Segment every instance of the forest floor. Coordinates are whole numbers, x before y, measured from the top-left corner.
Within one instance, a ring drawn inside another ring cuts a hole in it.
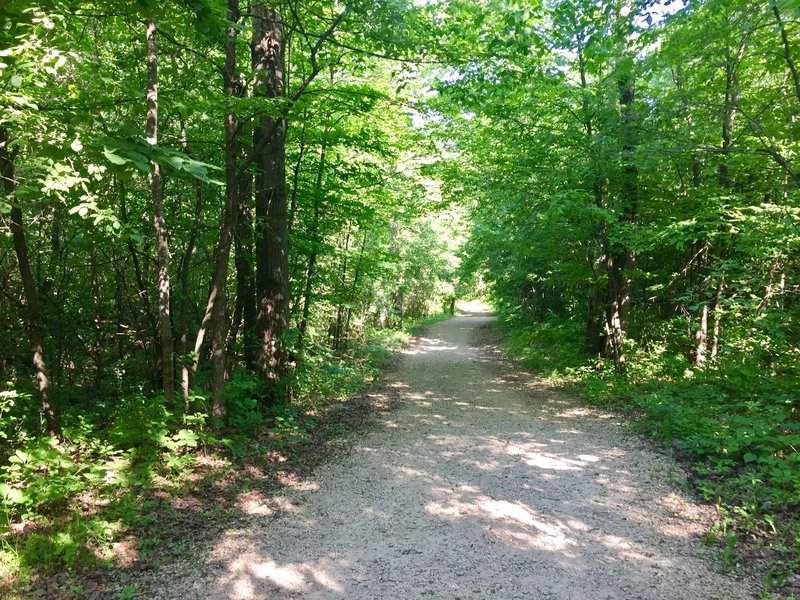
[[[377,410],[374,425],[356,432],[347,441],[352,450],[324,462],[306,477],[296,477],[271,497],[257,495],[240,504],[236,515],[173,562],[134,577],[137,591],[149,599],[372,598],[623,599],[739,599],[759,597],[756,581],[720,572],[714,549],[701,543],[714,512],[681,492],[685,476],[677,465],[637,436],[626,434],[613,416],[583,408],[577,400],[503,360],[489,314],[475,311],[428,327],[413,341],[381,387],[369,394]]]

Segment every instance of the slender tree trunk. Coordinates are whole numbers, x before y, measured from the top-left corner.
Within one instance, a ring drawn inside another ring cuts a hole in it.
[[[613,358],[616,370],[623,375],[626,371],[624,348],[624,339],[625,333],[623,317],[625,294],[624,275],[622,267],[617,264],[616,260],[622,257],[618,252],[607,259],[607,266],[609,274],[609,291],[610,299],[606,313],[608,338],[611,344]]]
[[[246,369],[257,372],[257,355],[258,345],[255,296],[253,225],[253,215],[250,203],[252,196],[252,174],[244,173],[240,177],[237,223],[235,242],[235,262],[237,285],[237,303],[241,303],[243,361]],[[243,155],[247,155],[247,150],[243,148]]]
[[[21,279],[26,306],[26,324],[39,395],[48,433],[54,436],[61,436],[60,422],[52,398],[52,392],[45,362],[40,308],[36,287],[30,264],[22,212],[15,197],[17,183],[14,162],[14,155],[10,148],[10,138],[6,129],[0,125],[0,175],[3,181],[3,189],[6,200],[11,206],[9,227],[11,231]]]
[[[602,324],[599,316],[601,313],[601,307],[600,294],[596,286],[592,286],[589,292],[587,303],[587,317],[584,344],[584,355],[598,357],[602,352],[601,343],[603,339],[601,335],[602,329]]]
[[[293,169],[292,178],[292,185],[289,205],[288,222],[288,230],[290,233],[294,224],[296,210],[296,203],[298,195],[298,183],[306,148],[306,127],[308,120],[308,116],[307,111],[304,111],[300,134],[298,155]]]
[[[717,287],[712,309],[713,317],[712,343],[710,357],[711,363],[715,362],[718,355],[720,344],[720,335],[722,315],[722,294],[724,290],[724,279],[721,279]]]
[[[697,345],[696,343],[695,364],[701,369],[705,367],[707,356],[708,327],[709,307],[708,303],[704,303],[701,310],[700,322],[700,326],[696,334]]]
[[[310,310],[312,301],[313,281],[316,273],[317,251],[316,246],[309,255],[305,283],[303,305],[301,319],[298,328],[297,352],[301,353],[304,346],[305,337],[310,316]],[[319,211],[315,207],[315,216]]]
[[[340,347],[344,315],[344,298],[347,285],[347,276],[348,262],[347,258],[350,241],[350,231],[348,227],[342,251],[342,263],[340,277],[340,291],[337,309],[337,315],[333,329],[332,344],[333,351],[339,351]]]
[[[219,419],[224,419],[228,413],[222,395],[225,380],[226,344],[227,322],[226,317],[227,295],[227,281],[231,242],[238,212],[239,193],[237,171],[237,161],[239,150],[237,136],[237,116],[231,111],[225,117],[226,200],[222,230],[216,257],[213,284],[216,289],[217,300],[212,307],[212,415]],[[239,32],[237,26],[230,26],[225,44],[225,63],[223,71],[225,96],[232,97],[238,95],[236,73],[236,40]],[[231,23],[237,23],[239,19],[239,0],[228,0],[228,18]]]
[[[708,333],[710,305],[706,300],[708,284],[707,268],[711,258],[711,248],[700,241],[692,248],[693,256],[703,256],[702,260],[698,260],[698,268],[691,268],[689,272],[688,288],[694,290],[694,276],[696,271],[704,279],[700,287],[700,299],[701,305],[699,319],[700,324],[695,336],[694,363],[700,370],[706,366],[708,351]],[[697,153],[692,150],[690,167],[691,173],[691,187],[695,189],[699,188],[701,184],[701,161]],[[688,99],[685,95],[681,102],[684,115],[684,120],[694,147],[694,137],[693,118]],[[683,92],[683,84],[680,65],[674,73],[674,81],[678,91]]]
[[[124,325],[124,275],[121,264],[122,262],[115,252],[114,258],[115,280],[115,302],[116,324],[116,360],[117,366],[121,366],[124,358],[125,348],[124,344],[126,329]]]
[[[731,184],[731,178],[727,161],[732,146],[734,129],[737,115],[737,110],[739,99],[739,89],[738,74],[739,64],[744,54],[745,48],[745,41],[741,40],[735,56],[731,52],[731,48],[726,48],[725,67],[725,77],[726,81],[725,88],[724,109],[722,123],[722,144],[720,150],[722,161],[718,168],[718,182],[721,188],[729,188]]]
[[[702,245],[694,252],[696,269],[692,269],[690,273],[688,285],[691,290],[694,286],[693,282],[695,270],[702,279],[699,288],[698,299],[700,303],[699,316],[699,325],[695,335],[694,363],[699,369],[703,369],[708,361],[708,345],[709,317],[714,308],[717,299],[709,293],[709,287],[711,283],[711,276],[709,272],[709,266],[712,260],[710,246]]]
[[[256,299],[259,340],[258,364],[268,388],[269,401],[276,404],[286,398],[286,390],[281,389],[287,373],[287,357],[282,338],[288,326],[288,253],[285,151],[286,120],[282,117],[261,116],[255,129],[253,147],[258,156],[253,157],[256,168],[255,202],[256,210]],[[285,98],[285,49],[282,20],[278,11],[259,2],[253,5],[253,68],[255,76],[255,95],[279,101]],[[283,108],[276,105],[276,112]]]
[[[800,76],[792,55],[789,37],[786,31],[784,22],[780,13],[777,2],[773,1],[772,5],[773,13],[776,19],[781,36],[784,53],[784,58],[790,71],[796,98],[800,103]]]
[[[368,237],[368,233],[365,231],[358,256],[356,260],[353,278],[350,288],[350,292],[348,301],[349,305],[346,309],[346,314],[343,331],[344,336],[349,338],[350,324],[353,308],[358,290],[358,286],[362,273],[362,265]]]
[[[318,234],[321,204],[322,189],[326,160],[326,143],[324,139],[320,149],[319,161],[316,179],[316,194],[314,204],[314,210],[311,228],[312,249],[308,259],[303,300],[302,316],[298,328],[298,353],[301,353],[304,343],[309,318],[312,299],[313,281],[315,274],[319,243]]]
[[[94,386],[96,390],[100,390],[104,377],[104,357],[103,350],[104,346],[103,333],[103,306],[100,301],[100,290],[97,257],[97,246],[93,245],[90,251],[91,287],[91,295],[93,318],[94,340],[93,347],[91,350],[95,371],[95,377]]]
[[[624,350],[624,342],[628,309],[629,311],[631,283],[626,271],[633,257],[630,249],[618,242],[609,242],[607,246],[606,259],[609,287],[609,304],[607,310],[607,324],[615,366],[618,372],[625,373],[626,369]],[[634,83],[631,76],[626,73],[619,77],[618,82],[621,113],[622,177],[620,193],[621,202],[620,221],[626,223],[634,223],[638,207],[638,169],[633,161],[633,154],[635,150],[635,143],[633,131],[633,117]]]
[[[195,199],[192,224],[189,237],[180,264],[179,272],[180,290],[180,296],[177,352],[181,366],[181,392],[184,402],[184,408],[188,411],[189,392],[192,384],[190,363],[186,358],[188,351],[189,305],[189,277],[191,270],[191,262],[195,249],[200,228],[202,224],[203,194],[202,182],[197,179],[194,183],[195,189]],[[187,141],[185,119],[179,114],[181,130],[181,143],[184,151],[190,158],[194,158]]]
[[[179,314],[179,324],[178,333],[179,337],[178,348],[181,364],[181,390],[184,403],[188,402],[191,383],[190,374],[190,363],[185,357],[188,352],[189,306],[189,277],[191,270],[191,260],[194,254],[198,234],[201,223],[203,201],[202,186],[197,182],[195,190],[194,218],[190,236],[181,261],[180,274],[181,296]]]
[[[174,398],[174,359],[173,338],[170,311],[170,278],[169,273],[170,255],[163,203],[163,190],[160,164],[153,162],[150,177],[150,191],[152,203],[158,266],[158,287],[159,297],[158,324],[161,343],[161,368],[162,386],[165,398],[169,402]],[[152,18],[147,21],[147,108],[146,135],[148,144],[155,146],[158,144],[158,76],[156,34],[156,24]]]

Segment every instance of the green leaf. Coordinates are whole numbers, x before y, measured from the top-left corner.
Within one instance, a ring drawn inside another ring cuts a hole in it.
[[[104,147],[104,154],[107,160],[109,160],[112,164],[119,165],[125,165],[128,161],[124,158],[115,153],[115,152],[107,147]]]
[[[27,499],[23,492],[4,483],[0,483],[0,495],[7,504],[24,504]]]

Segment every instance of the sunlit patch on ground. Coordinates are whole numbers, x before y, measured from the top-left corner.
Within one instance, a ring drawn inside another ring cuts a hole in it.
[[[527,384],[522,375],[499,374],[495,360],[475,347],[475,328],[489,320],[472,315],[428,328],[426,336],[404,358],[396,374],[376,398],[383,406],[400,406],[359,441],[355,453],[324,466],[313,480],[288,477],[286,495],[267,500],[256,495],[239,497],[248,520],[220,536],[206,563],[216,569],[198,589],[197,597],[254,600],[261,598],[342,598],[351,599],[439,597],[554,598],[643,598],[656,600],[710,600],[707,589],[714,589],[718,600],[752,599],[748,586],[740,586],[709,568],[691,537],[680,495],[672,492],[650,465],[665,465],[664,458],[631,446],[611,420],[602,419],[549,388]]]

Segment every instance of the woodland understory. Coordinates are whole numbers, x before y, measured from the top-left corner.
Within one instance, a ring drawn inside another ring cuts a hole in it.
[[[414,323],[453,310],[455,300],[485,296],[495,306],[512,352],[546,376],[572,386],[590,403],[614,408],[689,466],[693,494],[717,507],[719,518],[707,541],[718,546],[722,569],[755,568],[763,575],[766,594],[800,581],[800,232],[800,2],[739,0],[162,0],[0,0],[0,277],[7,282],[0,290],[0,592],[23,594],[34,582],[60,572],[65,592],[80,596],[79,572],[122,564],[127,547],[144,557],[158,542],[142,533],[162,515],[226,477],[244,492],[246,464],[278,465],[345,424],[327,420],[331,407],[369,383]]]

